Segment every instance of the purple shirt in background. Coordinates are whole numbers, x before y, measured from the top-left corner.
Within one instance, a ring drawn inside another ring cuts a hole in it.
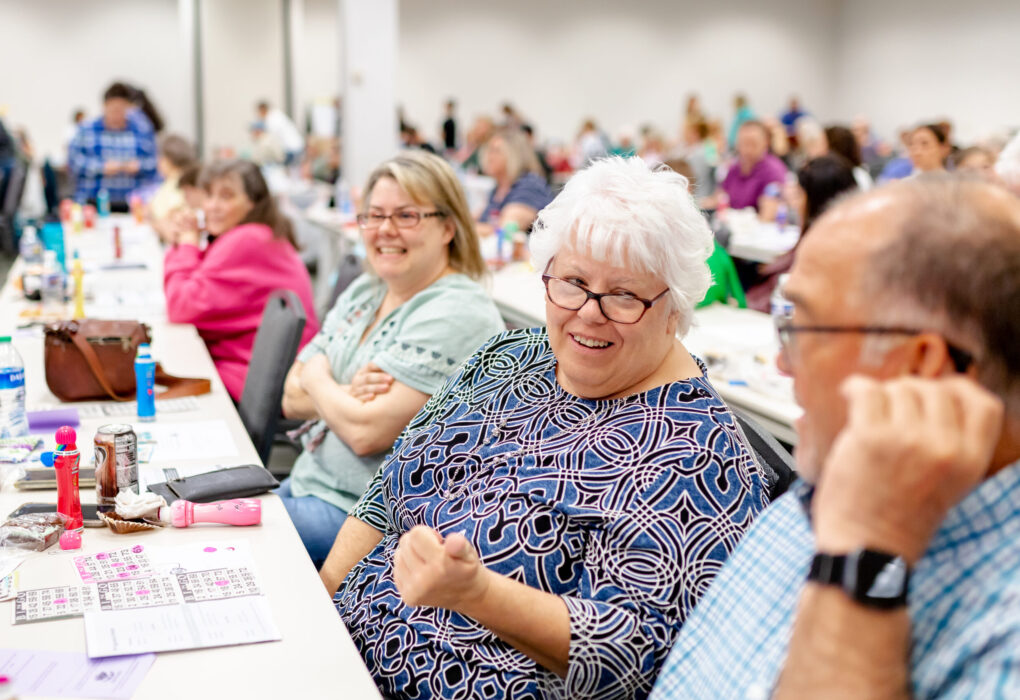
[[[758,199],[764,193],[766,186],[770,183],[783,183],[787,172],[786,167],[780,159],[771,154],[767,154],[764,159],[758,162],[746,176],[741,173],[739,163],[735,162],[730,168],[721,186],[728,196],[730,208],[741,209],[747,207],[757,208]]]

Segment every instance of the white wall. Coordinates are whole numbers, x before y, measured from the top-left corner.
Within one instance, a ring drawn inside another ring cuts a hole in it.
[[[730,118],[732,92],[747,90],[756,109],[774,113],[793,90],[824,120],[869,114],[880,131],[890,135],[899,126],[939,116],[954,119],[961,142],[1005,126],[1020,126],[1020,3],[1016,0],[906,0],[722,0],[713,4],[691,0],[518,0],[511,4],[473,0],[401,0],[397,88],[408,117],[431,139],[437,139],[442,103],[448,95],[458,99],[462,128],[478,113],[493,113],[509,97],[546,137],[572,139],[582,117],[593,114],[610,132],[649,121],[674,134],[685,93],[697,90],[711,113]],[[0,0],[0,111],[10,127],[26,126],[40,153],[62,156],[64,130],[75,105],[98,114],[103,89],[116,78],[145,86],[172,130],[194,137],[190,47],[181,23],[183,0]],[[244,147],[255,101],[262,96],[283,105],[282,0],[202,0],[206,144]],[[334,95],[341,79],[338,0],[291,0],[302,4],[303,20],[294,47],[298,71],[294,95],[299,106]]]
[[[733,92],[745,90],[755,110],[776,113],[794,89],[806,105],[826,118],[833,112],[837,0],[732,0],[710,4],[699,0],[632,0],[625,2],[518,0],[510,4],[457,0],[402,0],[398,96],[408,117],[429,138],[437,140],[442,102],[449,96],[458,99],[462,128],[478,113],[494,114],[502,101],[509,98],[546,138],[572,139],[585,116],[592,115],[612,134],[624,126],[653,122],[672,136],[676,133],[686,93],[697,90],[710,113],[731,118]]]
[[[963,144],[1005,127],[1020,127],[1020,2],[1010,0],[908,0],[846,0],[840,10],[837,83],[840,87],[836,108],[841,115],[867,114],[881,133],[892,134],[899,127],[946,117],[953,121],[957,140]]]
[[[192,86],[188,57],[191,51],[183,39],[178,11],[178,0],[33,0],[0,0],[0,109],[6,108],[5,122],[10,128],[25,126],[38,152],[65,161],[64,133],[74,108],[81,105],[91,117],[101,112],[102,93],[113,80],[124,80],[143,88],[163,115],[169,129],[194,137]]]
[[[248,127],[256,118],[255,105],[260,99],[266,99],[275,106],[284,109],[283,12],[281,0],[204,0],[201,4],[202,61],[204,72],[203,87],[206,155],[211,155],[216,148],[227,147],[239,152],[249,144]]]
[[[326,104],[331,102],[341,91],[341,33],[339,25],[339,0],[303,0],[303,24],[295,39],[294,49],[296,70],[295,107],[302,115],[302,121],[297,123],[304,129],[303,114],[312,103]],[[290,0],[296,4],[302,0]]]

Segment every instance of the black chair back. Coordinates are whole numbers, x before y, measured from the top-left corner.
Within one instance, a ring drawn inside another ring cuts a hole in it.
[[[753,419],[739,411],[733,410],[747,446],[757,457],[759,463],[766,472],[770,501],[774,501],[785,492],[796,477],[795,461],[791,454],[772,435]]]
[[[347,253],[341,259],[336,269],[336,280],[330,294],[329,302],[324,311],[323,316],[331,310],[337,299],[344,290],[359,276],[364,272],[364,265],[361,259],[352,253]]]
[[[248,373],[237,409],[264,466],[267,462],[279,419],[286,376],[296,357],[306,322],[306,314],[299,297],[292,290],[276,290],[269,296],[255,340]]]

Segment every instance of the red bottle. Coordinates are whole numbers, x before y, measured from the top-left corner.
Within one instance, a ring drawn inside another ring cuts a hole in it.
[[[55,437],[57,446],[53,456],[57,479],[58,495],[57,511],[69,517],[65,530],[80,530],[83,526],[83,519],[79,491],[79,470],[80,454],[76,444],[76,434],[73,428],[64,425],[56,431]]]

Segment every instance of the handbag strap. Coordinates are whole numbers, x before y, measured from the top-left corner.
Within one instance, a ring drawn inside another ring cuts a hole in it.
[[[94,376],[106,393],[112,398],[117,401],[132,401],[134,397],[130,395],[126,396],[118,395],[112,388],[108,382],[95,352],[87,340],[83,335],[77,332],[70,332],[70,337],[85,359]]]
[[[156,395],[156,399],[166,399],[201,395],[211,392],[211,383],[209,379],[199,378],[177,377],[165,372],[159,363],[156,364],[155,383],[162,386],[166,386],[167,390]]]
[[[167,387],[167,390],[157,394],[155,399],[166,399],[201,395],[211,392],[211,380],[202,378],[177,377],[164,371],[161,365],[157,363],[155,375],[155,384]],[[77,332],[69,334],[75,345],[82,354],[96,379],[107,394],[114,400],[124,402],[134,400],[132,395],[124,396],[118,395],[112,388],[108,382],[100,364],[98,357],[88,341]]]

